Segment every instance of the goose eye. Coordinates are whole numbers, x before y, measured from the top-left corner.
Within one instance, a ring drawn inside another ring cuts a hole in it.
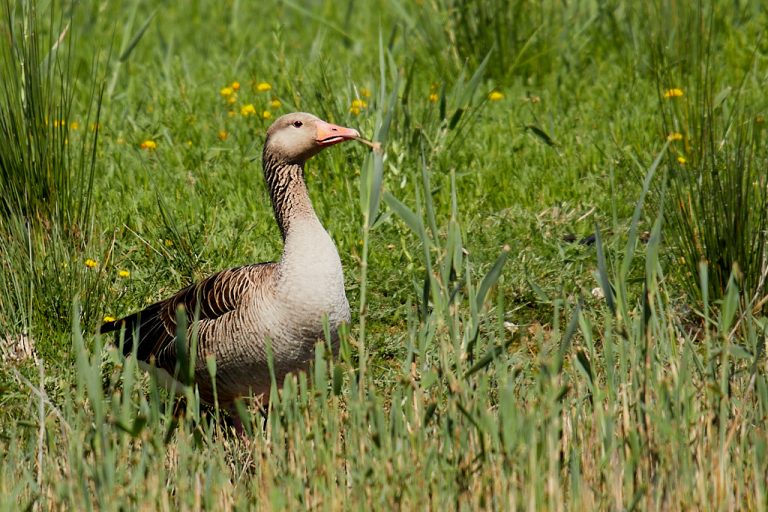
[[[300,128],[303,124],[302,122],[297,120],[298,121],[295,121],[291,124],[296,128]]]

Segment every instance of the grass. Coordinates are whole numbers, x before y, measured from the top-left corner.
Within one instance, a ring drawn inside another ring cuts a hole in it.
[[[711,50],[720,44],[712,35],[718,22],[714,12],[701,9],[687,20],[690,28],[673,41],[662,35],[652,36],[658,46],[654,53],[659,76],[660,100],[664,131],[674,143],[670,154],[669,185],[674,205],[667,211],[671,222],[669,233],[677,239],[671,245],[675,258],[687,268],[685,281],[695,300],[701,298],[697,277],[700,260],[708,262],[711,275],[708,293],[717,300],[725,295],[731,275],[735,271],[738,285],[750,299],[751,307],[762,308],[757,302],[764,297],[765,239],[765,215],[768,197],[764,184],[765,148],[763,142],[765,100],[754,96],[750,85],[756,78],[751,60],[759,57],[759,52],[738,57],[742,78],[734,82],[722,81],[717,69],[722,65],[719,54]],[[677,97],[668,97],[675,89],[663,89],[665,84],[676,83],[690,94]]]
[[[180,6],[125,2],[38,13],[43,35],[69,22],[69,54],[58,57],[72,88],[67,120],[82,127],[69,133],[67,147],[90,147],[89,111],[104,86],[91,186],[72,185],[77,200],[90,197],[83,219],[51,222],[48,230],[24,236],[24,216],[4,214],[3,272],[0,276],[0,461],[0,508],[237,508],[766,509],[766,319],[741,290],[741,278],[704,264],[686,268],[669,255],[684,249],[674,212],[679,143],[666,140],[672,109],[685,106],[663,98],[663,90],[680,86],[691,98],[712,84],[686,77],[708,63],[721,86],[740,90],[737,108],[764,117],[765,12],[758,2],[717,2],[707,13],[668,4],[511,2],[232,2]],[[383,142],[383,156],[357,145],[342,145],[321,154],[307,166],[310,195],[342,258],[354,320],[335,360],[318,344],[314,368],[275,387],[266,419],[244,406],[248,440],[236,438],[186,389],[187,415],[174,417],[174,400],[94,332],[104,316],[126,314],[222,267],[277,258],[281,248],[258,161],[268,120],[292,110],[307,110]],[[703,123],[708,112],[691,107],[676,119]],[[86,226],[88,235],[72,240],[71,225]],[[355,99],[366,102],[357,114],[350,110]],[[703,294],[689,294],[691,277]],[[239,91],[220,94],[237,80]],[[482,31],[491,18],[498,27]]]

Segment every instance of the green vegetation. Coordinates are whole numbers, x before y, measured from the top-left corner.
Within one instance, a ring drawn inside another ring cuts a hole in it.
[[[719,1],[703,8],[680,2],[554,2],[455,0],[349,2],[243,1],[177,3],[128,2],[44,4],[4,0],[0,28],[0,255],[0,508],[146,509],[259,508],[492,509],[758,509],[768,506],[768,368],[765,355],[766,201],[765,95],[768,15],[759,1]],[[186,389],[186,415],[174,415],[175,400],[95,333],[103,317],[127,314],[221,268],[277,258],[282,248],[261,174],[260,157],[265,131],[273,118],[294,110],[308,111],[382,142],[383,155],[351,143],[324,152],[307,165],[310,194],[343,259],[353,320],[337,359],[318,344],[313,370],[273,387],[268,417],[242,404],[248,439],[236,437]]]

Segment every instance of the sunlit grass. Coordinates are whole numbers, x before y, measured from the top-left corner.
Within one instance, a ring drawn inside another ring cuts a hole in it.
[[[76,223],[94,235],[73,241],[68,232],[48,238],[49,252],[29,252],[23,217],[16,218],[15,246],[4,246],[0,291],[0,334],[0,508],[199,509],[203,508],[442,509],[759,509],[766,504],[768,384],[766,380],[765,319],[745,305],[737,280],[706,266],[693,266],[701,290],[723,281],[722,297],[692,301],[681,285],[686,270],[667,257],[677,246],[663,213],[675,208],[669,170],[697,161],[678,149],[690,138],[684,123],[666,123],[658,105],[683,105],[693,89],[681,81],[658,84],[665,71],[653,52],[674,45],[681,26],[690,32],[697,24],[659,6],[511,2],[526,15],[492,15],[502,2],[357,3],[240,2],[151,7],[140,2],[73,9],[71,40],[76,81],[69,116],[70,143],[92,135],[87,115],[96,64],[107,68],[90,208]],[[186,413],[179,416],[174,399],[94,331],[102,319],[132,312],[219,268],[279,258],[281,246],[259,165],[264,133],[272,118],[293,110],[307,110],[383,143],[380,155],[361,145],[342,145],[310,161],[305,170],[314,207],[340,249],[353,319],[335,360],[320,343],[311,371],[276,384],[266,418],[243,402],[247,439],[232,434],[219,412],[201,407],[193,389],[185,389]],[[713,10],[712,50],[723,86],[740,84],[744,74],[727,62],[762,62],[764,50],[743,43],[764,26],[765,12],[746,2],[739,11],[724,2]],[[761,113],[762,86],[757,78],[743,83],[743,101]],[[481,24],[490,19],[501,30],[485,33]],[[114,34],[112,60],[102,52]],[[702,119],[693,108],[677,119]],[[679,69],[693,69],[697,61],[687,57]]]

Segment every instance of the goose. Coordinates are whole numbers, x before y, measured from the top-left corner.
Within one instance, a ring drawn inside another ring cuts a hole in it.
[[[268,129],[262,157],[263,170],[275,217],[284,243],[280,261],[246,265],[223,270],[183,289],[172,296],[125,317],[102,325],[100,333],[114,332],[117,344],[123,331],[123,354],[127,357],[135,353],[141,367],[155,374],[162,386],[172,387],[181,356],[176,350],[177,310],[182,307],[191,319],[186,338],[197,337],[196,361],[193,374],[202,401],[210,405],[217,399],[220,406],[231,410],[237,398],[245,396],[261,397],[263,405],[268,397],[271,381],[268,365],[268,352],[270,344],[277,383],[281,383],[287,374],[306,369],[313,358],[315,342],[325,340],[324,325],[329,327],[333,354],[338,353],[338,331],[341,324],[350,322],[350,311],[345,292],[343,272],[337,248],[315,213],[304,179],[304,163],[325,148],[346,141],[360,138],[358,131],[326,122],[311,114],[298,112],[281,116]],[[216,364],[215,387],[207,368],[206,358],[214,356]]]

